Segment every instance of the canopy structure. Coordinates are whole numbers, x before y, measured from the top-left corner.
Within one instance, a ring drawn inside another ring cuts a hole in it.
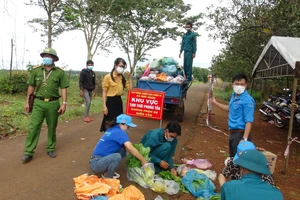
[[[293,89],[292,102],[295,103],[298,84],[298,80],[300,76],[300,38],[288,37],[281,37],[273,36],[269,41],[262,52],[252,71],[252,79],[267,79],[289,77],[294,77],[294,84]],[[289,143],[292,139],[293,122],[294,116],[294,106],[292,106],[290,118],[290,122],[289,126],[287,142]],[[287,171],[288,167],[289,153],[286,158],[285,171]]]
[[[276,78],[280,77],[295,76],[295,74],[299,74],[299,69],[296,68],[296,63],[300,61],[300,38],[288,37],[281,37],[273,36],[267,44],[261,54],[252,71],[252,78],[257,79]]]

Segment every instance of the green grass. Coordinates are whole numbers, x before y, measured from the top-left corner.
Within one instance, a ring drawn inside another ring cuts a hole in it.
[[[1,94],[0,97],[0,128],[1,126],[0,134],[2,134],[9,131],[11,127],[6,124],[9,124],[17,128],[17,132],[22,134],[27,133],[30,122],[30,115],[27,114],[24,109],[26,97],[26,94],[11,95],[7,95]],[[59,122],[70,120],[79,117],[83,118],[85,101],[80,95],[78,83],[78,77],[72,77],[70,81],[70,86],[68,89],[68,102],[67,109],[66,113],[59,117]],[[90,114],[102,112],[102,99],[98,93],[94,99],[93,97],[90,110]]]

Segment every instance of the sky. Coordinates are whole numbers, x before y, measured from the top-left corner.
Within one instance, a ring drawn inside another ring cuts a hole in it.
[[[32,64],[37,64],[42,62],[42,58],[40,57],[40,53],[47,45],[41,41],[40,33],[36,33],[26,24],[28,20],[45,15],[45,11],[40,9],[25,5],[23,0],[2,0],[0,3],[0,21],[1,25],[0,38],[0,69],[8,69],[10,65],[11,51],[11,39],[14,39],[13,69],[26,69],[26,65],[30,62]],[[83,32],[79,31],[65,32],[56,39],[53,43],[53,48],[56,50],[60,60],[54,64],[58,66],[64,66],[66,70],[80,70],[86,67],[87,52]],[[197,31],[201,36],[197,38],[197,52],[193,65],[199,67],[205,68],[210,67],[212,57],[218,54],[222,47],[220,42],[211,40],[207,37],[209,33],[205,30],[205,26],[201,26]],[[150,54],[147,58],[150,63],[154,58],[168,57],[172,57],[182,65],[184,59],[178,57],[179,54],[181,38],[179,36],[176,41],[169,39],[163,40],[160,47],[153,49],[148,52]],[[120,49],[115,47],[109,49],[112,53],[107,55],[100,51],[93,58],[95,71],[111,71],[114,60],[118,57],[123,57],[127,62],[127,55]],[[216,6],[220,4],[219,0],[184,0],[184,2],[192,5],[192,8],[187,15],[194,15],[200,12],[206,12],[206,8],[212,4]],[[139,66],[145,63],[138,63]]]

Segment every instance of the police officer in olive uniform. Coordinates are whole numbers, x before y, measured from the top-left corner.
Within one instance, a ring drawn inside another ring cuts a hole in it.
[[[28,134],[26,138],[25,147],[25,154],[22,159],[23,163],[29,162],[32,158],[39,139],[42,124],[45,118],[48,127],[48,131],[47,154],[52,158],[56,157],[55,149],[56,143],[56,129],[59,115],[64,114],[66,110],[67,100],[67,89],[69,86],[69,82],[66,75],[64,71],[54,65],[54,62],[59,60],[59,59],[55,50],[51,48],[47,48],[40,54],[43,59],[43,64],[39,66],[33,68],[28,83],[29,84],[27,94],[27,98],[25,107],[25,111],[29,112],[29,95],[35,92],[35,99],[31,116],[31,121],[29,127]],[[62,97],[62,103],[60,106],[59,98]],[[61,95],[60,97],[59,88],[61,89]]]

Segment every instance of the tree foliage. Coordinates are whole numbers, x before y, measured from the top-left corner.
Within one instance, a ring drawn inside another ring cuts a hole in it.
[[[135,70],[136,65],[138,61],[143,61],[147,55],[147,52],[152,49],[159,47],[162,40],[169,38],[175,39],[182,34],[179,30],[178,27],[189,21],[195,22],[195,27],[202,25],[202,23],[198,21],[202,16],[201,12],[197,16],[185,17],[186,13],[191,9],[190,5],[186,5],[182,0],[171,0],[167,1],[155,0],[128,0],[123,3],[121,14],[115,18],[113,26],[114,35],[116,36],[117,44],[127,55],[131,72]]]
[[[111,32],[112,22],[113,24],[112,17],[113,16],[118,13],[117,7],[119,8],[118,4],[118,0],[69,0],[66,7],[64,8],[65,14],[66,25],[69,30],[81,30],[84,34],[88,52],[87,59],[92,59],[96,53],[98,49],[104,51],[109,52],[108,46],[110,48],[113,38]]]
[[[47,42],[46,42],[48,47],[52,47],[52,43],[54,39],[55,38],[65,31],[64,25],[63,22],[63,9],[65,2],[66,1],[60,0],[30,0],[30,3],[27,3],[28,6],[37,6],[46,11],[47,18],[35,18],[28,21],[28,22],[35,32],[41,32],[41,37],[43,38],[47,37]]]
[[[214,22],[208,25],[207,30],[211,32],[210,37],[214,39],[220,39],[225,46],[220,54],[215,56],[212,61],[212,70],[225,80],[230,79],[234,73],[242,72],[250,76],[252,69],[260,55],[264,47],[272,36],[283,36],[298,37],[300,32],[300,23],[299,25],[300,15],[298,11],[300,7],[300,3],[296,0],[230,0],[227,6],[210,7],[206,16]]]
[[[194,79],[200,82],[206,83],[208,80],[208,75],[211,74],[210,70],[206,68],[194,67],[193,68],[193,73]]]

